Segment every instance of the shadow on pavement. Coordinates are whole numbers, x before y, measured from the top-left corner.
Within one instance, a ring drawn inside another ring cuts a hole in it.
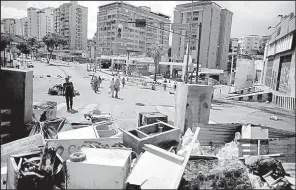
[[[69,111],[72,115],[73,114],[78,113],[78,111],[73,109]]]

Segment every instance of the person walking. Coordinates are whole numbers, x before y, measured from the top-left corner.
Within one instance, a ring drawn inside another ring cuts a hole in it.
[[[176,90],[177,85],[177,81],[175,81],[174,84],[174,90]]]
[[[118,93],[120,89],[120,77],[118,77],[115,82],[114,88],[115,92],[115,98],[118,98]]]
[[[102,82],[102,80],[100,76],[99,76],[97,80],[97,85],[99,89]]]
[[[114,87],[115,83],[114,78],[112,78],[111,83],[109,89],[110,87],[111,91],[112,99],[114,96]]]
[[[64,95],[66,99],[67,111],[73,110],[72,109],[73,104],[74,88],[73,83],[69,81],[69,77],[68,75],[65,79],[66,82],[63,85],[63,97]]]
[[[125,77],[123,77],[122,82],[123,88],[125,84]]]
[[[167,81],[165,78],[164,83],[164,89],[166,92]]]

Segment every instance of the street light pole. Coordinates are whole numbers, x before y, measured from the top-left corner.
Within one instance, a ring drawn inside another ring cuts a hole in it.
[[[191,43],[192,31],[193,14],[193,2],[192,0],[191,9],[191,18],[190,25],[190,29],[189,33],[190,37],[188,40],[187,56],[186,66],[185,75],[185,84],[189,83],[188,82],[188,72],[189,56]]]
[[[200,51],[201,37],[202,27],[202,23],[200,23],[199,26],[199,31],[198,46],[197,59],[196,63],[197,61],[196,74],[196,85],[198,82],[198,76],[199,68],[200,60],[199,62],[200,56]]]
[[[234,56],[233,57],[234,53],[233,55],[233,49],[234,49],[232,45],[231,49],[232,47],[232,57],[231,66],[230,79],[229,86],[230,84],[229,93],[231,90],[232,76],[233,64],[234,60],[233,62]]]

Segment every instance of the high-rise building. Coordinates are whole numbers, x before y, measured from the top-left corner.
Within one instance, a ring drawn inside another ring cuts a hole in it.
[[[98,38],[97,42],[97,50],[103,54],[117,54],[126,53],[127,50],[132,51],[137,51],[143,53],[147,51],[151,45],[155,43],[162,44],[168,47],[169,45],[169,33],[170,25],[165,23],[170,23],[170,17],[166,15],[159,13],[151,11],[151,8],[144,6],[139,7],[122,2],[115,2],[104,5],[98,7],[97,20],[97,34]],[[135,27],[135,23],[127,23],[135,20],[136,19],[146,19],[147,23],[146,27]],[[121,38],[118,38],[118,25],[121,23],[123,26]]]
[[[21,20],[22,33],[22,37],[23,35],[26,39],[28,36],[28,18],[26,17],[24,18],[19,19]]]
[[[49,33],[53,33],[54,29],[54,15],[53,17],[54,8],[50,7],[49,7],[42,9],[38,11],[37,12],[37,26],[38,40],[42,40],[43,36],[44,36]]]
[[[27,37],[25,36],[25,32],[24,30],[26,25],[25,24],[25,18],[19,19],[6,18],[6,19],[1,20],[1,32],[4,33],[12,34]]]
[[[28,35],[29,39],[31,37],[38,37],[38,18],[37,13],[39,10],[39,9],[31,7],[27,9],[28,25]]]
[[[1,33],[15,34],[15,23],[16,23],[15,19],[11,18],[4,18],[6,19],[2,19],[1,22]]]
[[[261,37],[258,35],[247,35],[249,36],[241,37],[240,37],[238,42],[240,47],[240,54],[246,54],[253,55],[257,55],[259,50],[260,43]]]
[[[199,25],[202,24],[200,47],[200,51],[199,64],[204,68],[210,68],[215,69],[217,68],[225,70],[227,67],[228,54],[230,35],[231,30],[232,18],[233,13],[226,9],[222,9],[220,6],[213,2],[209,1],[200,1],[191,3],[176,5],[174,12],[174,23],[192,24],[191,42],[189,46],[192,57],[192,62],[195,63],[197,62],[198,45],[199,29]],[[174,30],[172,42],[172,57],[184,57],[187,45],[189,43],[189,39],[184,36],[189,36],[190,29],[186,30]],[[191,10],[194,13],[191,16]]]
[[[86,7],[81,6],[77,4],[77,1],[72,1],[69,3],[65,3],[63,4],[59,7],[54,10],[54,31],[68,39],[68,45],[62,48],[78,52],[87,51],[87,37],[88,15],[88,8]]]

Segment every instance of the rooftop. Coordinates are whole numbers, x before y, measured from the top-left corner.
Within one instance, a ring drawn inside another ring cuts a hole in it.
[[[133,8],[140,9],[144,11],[148,12],[152,14],[156,14],[155,15],[163,17],[169,19],[170,17],[170,16],[157,12],[150,11],[149,9],[144,9],[140,7],[144,7],[142,6],[140,6],[138,7],[133,5],[125,2],[112,2],[114,3],[110,3],[108,4],[102,5],[98,7],[99,9],[108,7],[109,6],[118,4],[122,4],[133,7]],[[143,6],[145,7],[147,6]],[[148,6],[147,8],[149,8]]]

